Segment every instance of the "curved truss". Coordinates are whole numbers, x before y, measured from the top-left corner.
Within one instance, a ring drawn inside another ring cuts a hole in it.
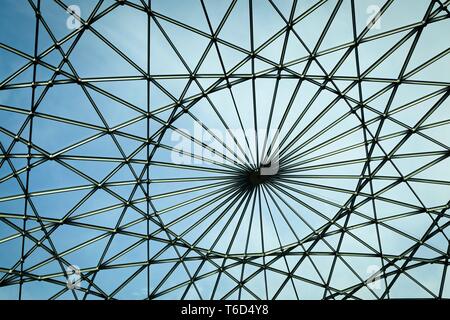
[[[450,157],[449,137],[450,51],[448,33],[450,1],[359,1],[352,0],[280,1],[271,0],[189,1],[105,0],[90,1],[21,1],[2,11],[14,19],[11,29],[1,31],[0,54],[4,61],[0,75],[0,299],[382,299],[404,297],[444,298],[450,295],[448,273],[449,253]],[[279,170],[267,177],[261,176],[262,164],[279,156]],[[235,129],[246,132],[263,129],[263,138],[234,135]],[[368,20],[366,6],[379,2],[379,15]],[[173,137],[189,140],[192,150],[181,149]],[[74,274],[81,278],[76,290],[66,283]],[[66,18],[81,22],[78,29],[65,28]],[[274,148],[275,136],[268,135],[271,129],[277,130],[278,148]],[[174,153],[191,162],[172,162]],[[72,12],[72,4],[80,5],[81,13]],[[198,128],[202,131],[201,139],[192,131]]]

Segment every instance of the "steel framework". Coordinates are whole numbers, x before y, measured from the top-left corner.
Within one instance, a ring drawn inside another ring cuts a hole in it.
[[[404,297],[446,298],[450,296],[449,263],[450,149],[449,145],[450,41],[448,34],[450,0],[417,1],[426,4],[412,23],[400,19],[411,2],[395,0],[380,1],[379,14],[363,26],[359,0],[278,1],[268,0],[193,1],[181,10],[182,0],[166,7],[155,0],[91,0],[89,14],[79,16],[68,7],[84,1],[22,0],[13,5],[30,13],[34,27],[32,51],[28,52],[12,39],[0,38],[0,53],[10,55],[1,62],[0,95],[0,298],[23,299],[381,299]],[[279,130],[279,171],[268,178],[259,174],[261,164],[275,152],[268,133],[263,141],[234,138],[226,143],[214,129],[247,131],[259,128]],[[108,17],[117,23],[122,18],[142,42],[133,42],[143,60],[120,42],[125,40],[119,28],[101,26]],[[69,13],[81,22],[79,27],[61,34],[48,5],[66,19]],[[211,157],[179,149],[169,137],[175,133],[186,138]],[[95,51],[99,43],[111,53],[101,57],[109,69],[94,76],[84,76],[87,69],[96,74]],[[75,290],[66,285],[72,265],[79,266],[80,287]],[[214,143],[205,143],[184,128],[198,124]],[[174,163],[168,159],[174,151],[201,163]],[[62,113],[68,99],[80,106],[66,114]],[[50,95],[58,90],[73,90],[62,98],[50,99]],[[24,62],[11,73],[3,75],[16,58]],[[128,65],[128,74],[113,69],[120,63]],[[10,99],[26,95],[29,106]],[[82,118],[87,114],[97,117],[97,122]],[[433,52],[434,41],[444,49]],[[86,47],[81,44],[86,37],[91,39]],[[83,53],[86,60],[71,57]],[[348,33],[338,29],[346,24]],[[196,46],[197,39],[206,45]],[[378,19],[382,28],[375,28]]]

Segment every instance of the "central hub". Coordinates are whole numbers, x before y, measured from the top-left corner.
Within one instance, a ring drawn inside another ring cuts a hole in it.
[[[258,169],[251,171],[250,170],[247,174],[247,178],[248,182],[251,186],[256,186],[264,183],[270,180],[271,176],[269,175],[263,175],[262,176],[261,171],[258,167]]]

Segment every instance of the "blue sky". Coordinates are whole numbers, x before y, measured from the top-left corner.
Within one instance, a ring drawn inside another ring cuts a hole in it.
[[[336,87],[344,92],[356,74],[356,57],[353,51],[335,73],[336,79],[311,102],[324,78],[324,69],[328,74],[343,56],[353,39],[351,1],[343,0],[329,31],[318,48],[317,60],[306,69],[308,52],[313,50],[338,0],[329,0],[293,26],[301,41],[291,33],[282,59],[283,33],[259,51],[254,65],[255,73],[264,73],[269,76],[244,81],[211,93],[194,104],[186,114],[179,115],[161,139],[161,146],[173,146],[173,134],[178,128],[192,132],[200,123],[225,135],[228,128],[252,131],[256,127],[273,129],[284,121],[280,131],[284,156],[289,156],[295,165],[288,184],[293,189],[282,188],[293,196],[271,189],[240,199],[226,211],[229,186],[220,185],[223,173],[202,170],[219,170],[223,166],[204,162],[196,168],[161,165],[172,163],[171,149],[157,148],[150,166],[150,196],[153,221],[169,225],[171,232],[203,252],[261,255],[263,251],[278,251],[281,245],[297,253],[270,264],[282,273],[291,272],[305,248],[297,243],[328,222],[352,195],[326,187],[355,190],[365,157],[364,138],[358,118],[349,112],[359,98],[358,85],[346,92],[351,101],[338,100],[334,105]],[[58,252],[66,252],[64,260],[85,270],[96,266],[110,237],[104,230],[125,226],[128,234],[116,234],[103,260],[107,261],[122,250],[136,244],[133,250],[110,262],[116,267],[98,272],[94,282],[105,292],[111,293],[147,259],[147,242],[140,239],[147,233],[147,223],[142,218],[147,209],[144,183],[135,188],[135,177],[145,169],[147,130],[147,83],[139,69],[147,71],[147,14],[127,5],[118,7],[93,23],[94,30],[87,30],[68,57],[79,77],[95,87],[63,82],[68,78],[61,74],[39,103],[33,123],[33,144],[37,147],[28,180],[34,208],[41,218],[60,219],[70,213],[76,223],[60,225],[50,236]],[[159,15],[151,24],[150,72],[171,97],[154,84],[150,84],[150,134],[156,141],[161,124],[168,121],[174,104],[187,88],[182,103],[189,104],[202,90],[189,79],[189,73],[161,30],[165,32],[191,71],[195,70],[210,41],[211,32],[200,1],[152,1],[152,9]],[[359,205],[347,223],[355,228],[343,237],[340,251],[366,253],[370,251],[360,240],[378,252],[379,246],[375,225],[366,223],[376,214],[386,222],[380,229],[383,254],[394,256],[406,250],[423,235],[437,213],[449,200],[448,158],[412,177],[445,182],[433,184],[416,181],[401,184],[380,194],[385,198]],[[401,84],[392,102],[389,119],[381,127],[382,147],[375,147],[371,167],[376,167],[404,136],[398,132],[414,126],[444,94],[449,82],[450,55],[444,54],[439,60],[410,77],[411,82]],[[150,258],[163,249],[154,259],[168,261],[150,266],[150,292],[169,273],[168,279],[157,291],[162,299],[209,298],[217,279],[215,274],[170,292],[164,291],[188,280],[197,269],[201,275],[232,264],[233,260],[218,258],[199,267],[198,253],[190,250],[187,257],[194,258],[170,272],[176,263],[170,261],[187,252],[182,246],[167,246],[168,234],[151,221]],[[7,83],[6,79],[28,63],[27,59],[0,47],[0,106],[0,142],[6,150],[13,144],[13,137],[26,121],[31,105],[31,88],[18,86],[33,81],[32,66]],[[446,100],[423,124],[423,135],[415,134],[394,154],[400,155],[376,173],[381,177],[399,178],[398,167],[404,176],[440,157],[449,147],[450,125],[435,123],[448,119],[449,104]],[[381,18],[380,28],[370,30],[358,47],[362,74],[413,28],[376,38],[385,32],[421,21],[430,2],[396,0]],[[397,78],[414,37],[407,41],[366,76],[380,81],[362,81],[362,94],[368,131],[374,135],[380,123],[379,116],[389,102],[391,90],[372,96]],[[334,233],[312,249],[318,254],[297,267],[294,274],[309,281],[289,282],[276,296],[285,299],[296,298],[319,299],[325,290],[316,284],[327,279],[333,258],[328,252],[338,246],[340,233]],[[219,34],[219,50],[227,73],[247,57],[251,48],[248,0],[238,0]],[[5,0],[0,17],[0,43],[33,57],[35,16],[27,1]],[[27,158],[16,156],[0,166],[0,216],[21,229],[25,203],[20,184],[10,173],[26,166]],[[286,26],[291,8],[291,1],[273,1],[279,12],[267,1],[253,1],[254,45],[257,49]],[[391,290],[392,297],[429,297],[438,292],[443,266],[428,264],[401,276]],[[449,40],[442,36],[449,28],[448,19],[437,19],[424,28],[405,71],[409,72],[449,48]],[[340,291],[368,277],[367,266],[382,264],[379,257],[347,256],[338,259],[330,285]],[[0,224],[0,269],[9,271],[20,258],[22,237],[3,220]],[[33,250],[23,265],[37,275],[60,274],[62,266],[41,248],[34,249],[31,240],[25,240],[25,251]],[[41,0],[41,13],[56,39],[60,40],[73,33],[65,24],[70,15],[53,1]],[[224,75],[217,50],[212,46],[197,73],[204,91]],[[248,277],[257,269],[255,264],[237,264],[221,277],[214,298],[225,297],[236,285],[235,279]],[[33,281],[23,284],[23,299],[48,299],[64,287],[50,283]],[[145,268],[123,289],[114,298],[143,299],[147,294],[147,272]],[[419,258],[433,258],[447,250],[449,233],[447,229],[433,237],[415,255]],[[247,290],[234,291],[230,298],[251,298],[249,290],[266,299],[264,277],[262,271],[246,283]],[[213,31],[217,29],[231,2],[208,0],[205,4]],[[387,1],[355,1],[356,29],[357,35],[366,27],[369,5],[383,6]],[[36,67],[36,97],[40,96],[53,72],[42,64]],[[268,298],[274,296],[287,276],[269,270]],[[304,73],[311,80],[303,83],[285,120],[283,116],[299,81],[287,76]],[[82,19],[88,19],[97,1],[79,0],[64,3],[80,6]],[[40,55],[54,44],[41,23],[37,50]],[[0,298],[17,299],[19,285],[0,286]],[[59,52],[52,50],[41,57],[43,62],[55,67],[63,60]],[[299,1],[294,11],[294,19],[322,1]],[[37,240],[45,235],[36,220],[27,220],[27,228]],[[278,84],[270,62],[281,63],[289,67]],[[251,61],[236,69],[230,80],[252,73]],[[373,179],[373,187],[376,193],[392,183],[392,179]],[[134,66],[108,47],[98,33],[134,62]],[[26,144],[14,143],[11,154],[27,154]],[[62,156],[61,161],[42,161],[41,150],[46,154]],[[92,191],[95,184],[107,177],[108,189]],[[373,299],[374,293],[363,287],[357,297]],[[195,28],[198,34],[175,24],[170,18]],[[92,243],[71,253],[70,248],[93,239]],[[370,191],[367,185],[355,202],[360,203]],[[407,154],[433,151],[435,155],[411,157]],[[19,136],[28,141],[29,127],[27,123]],[[108,81],[105,77],[130,77],[129,81]],[[264,147],[251,141],[249,154]],[[428,208],[431,213],[408,214],[418,208]],[[60,46],[66,52],[72,45],[73,37]],[[100,13],[115,2],[108,0],[99,8]],[[105,134],[106,127],[118,130],[113,136]],[[327,49],[346,44],[342,49],[327,53]],[[129,165],[123,163],[123,155],[133,158]],[[257,264],[268,263],[260,256],[253,261]],[[66,291],[60,298],[71,299],[73,294]],[[27,179],[25,171],[18,175],[24,184]],[[188,183],[169,179],[199,179]],[[138,266],[118,267],[122,263],[134,263]],[[426,289],[421,288],[410,279],[416,278]],[[220,146],[207,132],[207,140]],[[61,70],[74,74],[67,64]],[[302,176],[308,174],[323,177],[313,179]],[[331,104],[330,110],[321,117],[321,112]],[[123,209],[129,198],[134,205]],[[70,188],[64,192],[50,192],[60,188]],[[54,276],[56,280],[65,282],[64,276]],[[256,115],[253,106],[253,90],[257,109]],[[83,124],[76,126],[60,118]],[[241,160],[246,155],[237,148]],[[340,161],[340,166],[325,166]],[[140,1],[128,1],[141,7]],[[206,202],[216,197],[214,205]],[[39,266],[47,258],[50,263]]]

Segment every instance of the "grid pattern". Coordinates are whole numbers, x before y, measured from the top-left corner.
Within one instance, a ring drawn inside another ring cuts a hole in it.
[[[449,113],[450,75],[449,1],[379,1],[379,15],[367,20],[365,6],[378,1],[333,0],[306,1],[244,0],[220,1],[103,1],[22,0],[13,4],[23,11],[14,18],[18,29],[25,18],[29,34],[25,39],[0,38],[1,64],[0,82],[0,298],[27,299],[383,299],[405,297],[444,298],[450,295],[448,275],[450,207],[450,122]],[[278,156],[279,170],[271,176],[261,176],[261,167]],[[232,128],[245,132],[262,129],[265,135],[241,139],[233,135]],[[174,136],[190,140],[195,150],[187,151],[174,143]],[[67,285],[75,264],[81,285],[74,290]],[[170,159],[175,152],[192,163],[176,163]],[[208,144],[192,133],[194,126],[200,127]],[[66,18],[81,25],[73,30],[65,26]],[[275,137],[268,132],[276,128],[280,148],[274,149]],[[412,5],[410,21],[400,19]],[[68,7],[73,4],[81,5],[81,14]],[[226,142],[220,132],[231,135]]]

